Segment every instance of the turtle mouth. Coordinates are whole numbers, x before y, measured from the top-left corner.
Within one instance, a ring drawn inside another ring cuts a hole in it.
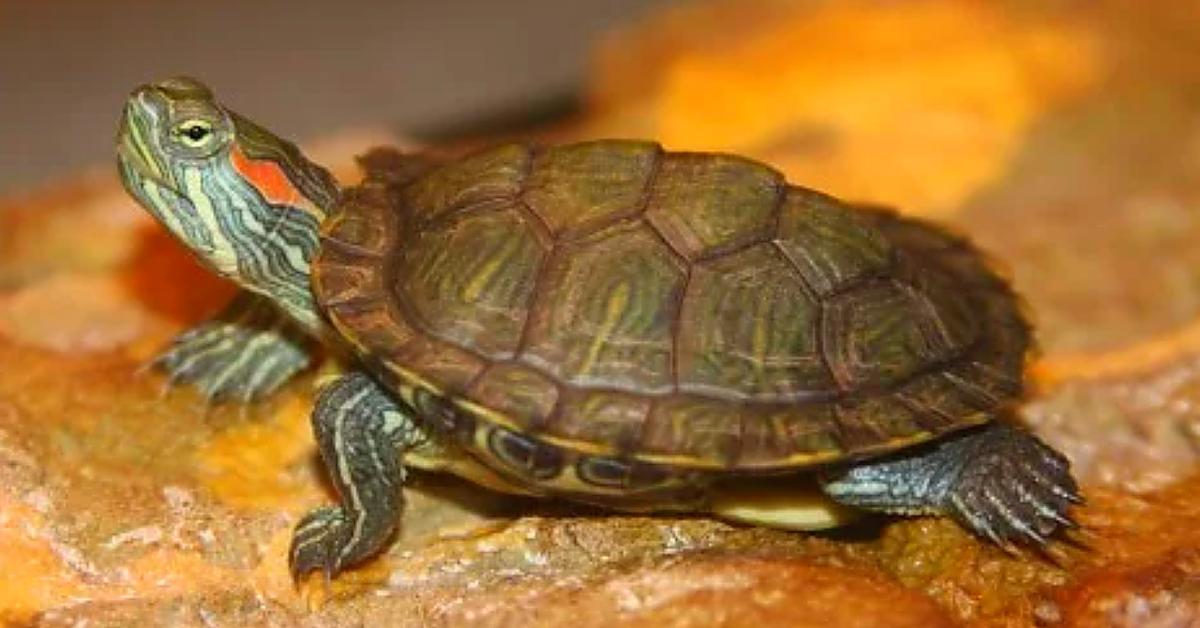
[[[118,134],[117,149],[118,158],[122,165],[122,171],[128,170],[138,178],[151,181],[160,187],[170,189],[178,195],[164,168],[155,157],[158,148],[153,144],[151,131],[141,122],[148,116],[154,117],[151,106],[144,101],[144,95],[139,92],[134,94],[126,104],[120,123]]]

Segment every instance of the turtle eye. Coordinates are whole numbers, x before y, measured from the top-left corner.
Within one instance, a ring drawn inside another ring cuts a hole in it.
[[[173,134],[182,144],[191,148],[203,148],[211,142],[214,136],[212,124],[206,120],[200,119],[187,120],[176,125],[173,130]]]

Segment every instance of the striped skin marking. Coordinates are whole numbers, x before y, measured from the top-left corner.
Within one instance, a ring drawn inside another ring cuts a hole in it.
[[[145,195],[150,201],[151,205],[155,207],[170,207],[162,196],[160,186],[146,179],[140,183],[140,188]],[[179,236],[188,233],[181,221],[178,214],[173,211],[162,211],[155,214],[162,221],[169,231]]]
[[[213,240],[213,247],[207,258],[222,275],[235,277],[239,271],[236,250],[218,218],[210,197],[203,187],[203,176],[198,169],[184,166],[183,173],[184,189],[204,227]]]
[[[334,425],[334,435],[333,440],[336,456],[335,469],[342,481],[342,485],[348,489],[348,494],[342,496],[350,502],[347,509],[355,515],[354,530],[350,539],[341,549],[339,559],[343,561],[351,549],[355,546],[362,535],[362,528],[365,521],[363,503],[353,480],[346,450],[346,441],[344,437],[346,417],[350,414],[350,409],[362,401],[369,393],[371,389],[363,388],[342,406],[338,409]]]
[[[272,326],[246,344],[242,353],[235,360],[230,360],[220,374],[214,381],[214,386],[220,387],[241,370],[244,365],[252,358],[260,355],[263,348],[277,340],[275,333],[281,326],[277,320]]]
[[[217,315],[179,335],[151,364],[167,373],[169,385],[182,381],[197,387],[208,401],[239,400],[246,403],[270,394],[310,362],[307,343],[281,312],[260,297],[245,292],[238,295]]]
[[[216,104],[209,90],[193,81],[176,79],[140,88],[127,102],[118,144],[122,178],[135,197],[178,238],[218,273],[271,300],[312,334],[321,334],[324,325],[312,296],[310,284],[311,261],[319,246],[318,225],[339,195],[335,182],[324,170],[304,160],[295,147]],[[192,123],[210,131],[204,142],[180,133],[178,127]]]
[[[349,454],[347,450],[348,440],[346,436],[346,421],[353,413],[353,409],[372,394],[373,388],[363,387],[339,407],[334,422],[334,442],[335,458],[334,465],[338,478],[342,478],[342,487],[348,491],[343,497],[350,502],[343,505],[343,511],[354,514],[354,527],[350,537],[338,552],[338,564],[346,563],[361,542],[367,519],[365,515],[367,511],[350,468]],[[377,459],[377,447],[369,447],[365,450],[372,456],[372,466],[377,472],[377,479],[389,479],[385,473],[380,472],[384,464]],[[402,480],[404,466],[400,466]]]
[[[293,537],[291,556],[293,574],[298,577],[315,570],[334,576],[345,567],[361,561],[381,548],[400,522],[404,503],[402,489],[406,479],[406,466],[439,470],[464,471],[466,477],[483,479],[482,485],[504,490],[513,486],[499,478],[489,483],[486,477],[470,474],[469,465],[459,464],[470,457],[447,448],[411,408],[399,402],[392,391],[362,371],[351,371],[326,383],[319,392],[312,420],[322,459],[341,500],[341,507],[322,507],[311,511],[301,520]]]

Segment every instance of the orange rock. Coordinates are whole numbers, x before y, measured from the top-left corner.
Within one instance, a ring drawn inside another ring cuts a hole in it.
[[[130,299],[117,280],[109,276],[64,274],[23,289],[10,296],[0,296],[0,333],[19,343],[65,353],[83,353],[114,350],[134,342],[146,332],[147,312],[139,303]]]
[[[805,560],[719,554],[688,556],[578,584],[538,589],[520,585],[464,600],[460,607],[441,619],[452,625],[501,626],[570,626],[585,628],[617,625],[650,628],[785,626],[823,628],[832,626],[935,627],[955,625],[947,615],[925,597],[906,590],[886,578],[861,570],[815,564]],[[516,606],[507,600],[522,599]]]
[[[288,397],[272,417],[234,425],[203,445],[197,453],[199,474],[208,490],[223,503],[238,508],[272,511],[300,511],[303,505],[313,502],[319,489],[320,478],[310,472],[299,477],[287,471],[298,466],[313,470],[310,462],[315,462],[315,446],[312,442],[309,415],[312,401],[310,395]]]
[[[36,612],[67,600],[86,598],[90,589],[83,580],[89,576],[89,568],[75,550],[58,541],[47,533],[47,523],[41,513],[0,490],[0,565],[5,566],[0,571],[0,623],[28,621]]]

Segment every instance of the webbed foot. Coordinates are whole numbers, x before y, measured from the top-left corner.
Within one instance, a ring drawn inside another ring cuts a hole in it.
[[[869,510],[901,514],[947,514],[975,533],[1007,549],[1016,541],[1042,547],[1058,529],[1075,527],[1069,507],[1082,502],[1067,459],[1026,431],[999,422],[949,437],[912,452],[901,452],[895,456],[843,468],[822,478],[824,489],[835,501]]]
[[[241,293],[216,317],[182,333],[149,365],[167,372],[169,387],[180,383],[195,385],[209,402],[235,400],[246,403],[268,396],[308,365],[310,361],[306,338],[289,320],[266,301],[249,293]]]

